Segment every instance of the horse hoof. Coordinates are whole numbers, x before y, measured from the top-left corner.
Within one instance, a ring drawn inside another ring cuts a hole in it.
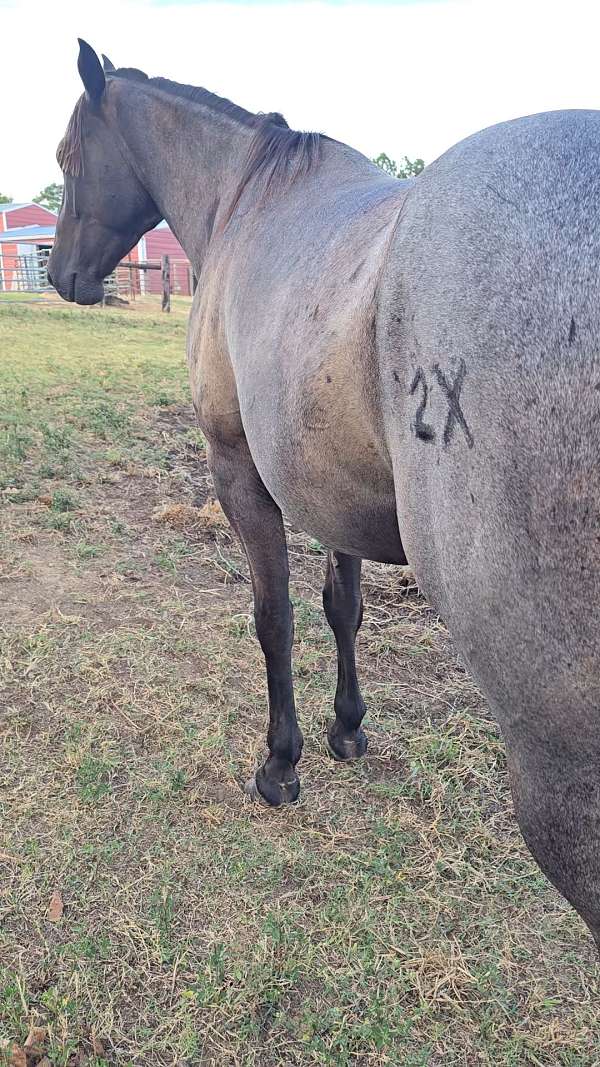
[[[364,756],[367,750],[368,742],[366,735],[362,729],[357,730],[353,736],[344,738],[337,736],[332,725],[327,734],[327,746],[329,753],[336,761],[345,762],[355,760]]]
[[[260,789],[257,780],[257,774],[244,784],[244,792],[254,801],[268,807],[275,807],[294,802],[298,799],[300,791],[300,782],[297,777],[288,781],[279,783],[270,781],[266,778],[262,778]]]

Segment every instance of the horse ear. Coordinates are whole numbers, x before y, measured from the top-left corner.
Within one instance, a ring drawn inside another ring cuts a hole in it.
[[[80,49],[78,60],[78,70],[88,95],[93,102],[98,102],[103,94],[106,85],[104,73],[98,57],[93,49],[82,39],[78,38]]]
[[[104,54],[102,54],[103,67],[104,73],[110,73],[115,71],[116,69],[114,65],[108,57]]]

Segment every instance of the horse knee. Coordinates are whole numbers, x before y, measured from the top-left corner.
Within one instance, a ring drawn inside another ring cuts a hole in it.
[[[274,603],[270,600],[262,598],[255,603],[254,614],[256,634],[264,654],[268,656],[283,651],[289,651],[293,643],[293,609],[289,601],[284,605]]]

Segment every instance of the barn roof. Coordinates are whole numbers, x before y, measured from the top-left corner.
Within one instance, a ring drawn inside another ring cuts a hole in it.
[[[48,212],[56,217],[56,213],[45,205],[36,203],[32,201],[26,202],[18,202],[0,203],[0,212],[10,212],[30,207],[35,207]]]
[[[56,225],[49,220],[47,224],[42,225],[38,224],[33,224],[22,227],[10,228],[4,231],[0,231],[0,240],[7,240],[44,235],[51,236],[55,236]],[[169,230],[168,223],[164,220],[153,229],[158,230]],[[10,209],[14,211],[15,207],[28,206],[26,205],[10,205]],[[0,211],[5,210],[9,205],[0,205]],[[154,231],[148,231],[149,234]]]
[[[31,225],[23,227],[11,228],[4,231],[0,232],[0,241],[12,241],[30,238],[47,237],[54,237],[56,228],[54,224],[49,223],[48,225]]]

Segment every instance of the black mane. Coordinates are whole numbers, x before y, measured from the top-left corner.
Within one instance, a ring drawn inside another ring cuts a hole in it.
[[[243,126],[255,129],[255,134],[250,143],[248,153],[226,215],[225,223],[231,218],[246,187],[253,178],[263,178],[262,196],[290,184],[311,171],[320,158],[323,136],[317,133],[291,130],[283,117],[279,113],[255,114],[203,88],[179,83],[160,77],[150,78],[142,71],[135,68],[121,68],[106,72],[107,81],[113,78],[124,79],[209,108],[230,118]],[[77,103],[57,152],[58,162],[65,174],[77,175],[82,172],[82,120],[86,99],[84,94]]]
[[[134,68],[121,68],[108,73],[108,77],[118,77],[133,81],[143,82],[149,86],[177,97],[187,99],[195,103],[203,104],[219,112],[227,115],[244,125],[249,126],[255,125],[257,121],[257,116],[230,101],[215,94],[204,88],[180,83],[161,77],[150,78],[143,72]]]

